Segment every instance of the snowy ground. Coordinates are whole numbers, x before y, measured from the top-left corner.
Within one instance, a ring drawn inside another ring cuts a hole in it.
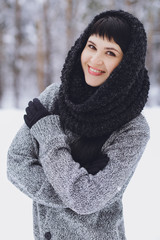
[[[144,112],[150,126],[151,132],[151,138],[134,175],[125,193],[123,201],[124,203],[124,212],[127,240],[160,240],[160,186],[159,188],[160,180],[160,145],[159,147],[160,139],[160,108],[151,108],[153,109],[146,108]],[[0,110],[0,188],[1,192],[0,203],[0,224],[1,228],[0,233],[1,239],[10,240],[33,240],[32,227],[32,200],[30,199],[13,186],[7,179],[6,174],[6,159],[7,151],[11,141],[23,122],[23,111],[17,110]]]

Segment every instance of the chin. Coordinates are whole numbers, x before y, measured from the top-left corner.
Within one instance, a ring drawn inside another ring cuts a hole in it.
[[[88,81],[86,81],[86,84],[92,87],[98,87],[100,85],[102,84],[96,84],[92,82]]]
[[[94,87],[97,87],[103,84],[105,81],[98,82],[96,81],[90,80],[86,81],[85,79],[87,85]]]

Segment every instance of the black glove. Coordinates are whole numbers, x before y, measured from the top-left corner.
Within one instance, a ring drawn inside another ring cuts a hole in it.
[[[25,109],[27,114],[25,115],[24,116],[24,120],[27,126],[30,128],[39,120],[44,117],[50,115],[50,114],[47,110],[41,103],[39,100],[40,99],[34,98],[32,102],[31,100],[28,104],[28,107]]]
[[[83,167],[89,172],[87,173],[94,175],[105,168],[109,161],[109,157],[106,155],[101,153],[97,158],[98,159],[94,161],[89,163],[84,164],[84,166],[83,165],[80,167]]]

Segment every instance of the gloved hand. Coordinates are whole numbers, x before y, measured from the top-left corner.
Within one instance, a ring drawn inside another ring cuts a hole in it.
[[[40,99],[34,98],[32,102],[31,100],[28,104],[28,107],[25,109],[27,114],[25,115],[24,116],[24,120],[27,126],[30,128],[39,120],[42,118],[47,116],[51,114],[47,111],[47,110],[41,103],[39,100]]]
[[[92,162],[88,163],[84,163],[84,167],[82,164],[81,168],[83,166],[88,172],[90,174],[94,175],[98,173],[99,171],[104,169],[108,163],[109,161],[109,157],[107,155],[100,153],[96,160]]]

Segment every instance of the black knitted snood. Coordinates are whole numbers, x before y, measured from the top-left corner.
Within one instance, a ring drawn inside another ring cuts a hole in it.
[[[149,88],[149,79],[145,65],[146,45],[147,43],[145,31],[141,22],[131,14],[130,14],[121,10],[119,11],[107,11],[97,15],[85,30],[83,34],[79,37],[69,52],[64,65],[61,78],[62,82],[59,90],[58,105],[60,119],[62,126],[81,136],[94,137],[106,135],[110,135],[114,131],[140,114],[147,100]],[[84,76],[80,61],[80,57],[83,50],[90,35],[90,30],[93,24],[99,19],[108,15],[113,16],[119,16],[126,19],[131,28],[131,40],[127,52],[125,53],[121,62],[116,69],[112,72],[107,80],[100,87],[94,87],[88,86],[85,82]]]

